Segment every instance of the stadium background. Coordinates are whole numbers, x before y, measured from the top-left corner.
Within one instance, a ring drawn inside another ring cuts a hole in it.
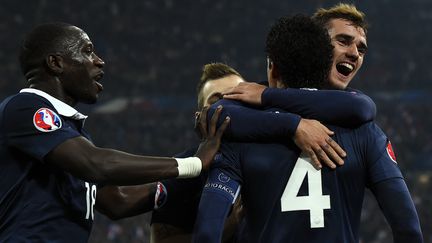
[[[297,13],[312,14],[317,7],[329,7],[338,1],[310,0],[301,1],[191,0],[134,0],[129,1],[95,0],[91,1],[45,0],[20,1],[0,0],[0,95],[2,99],[26,85],[17,62],[18,48],[24,33],[37,23],[52,21],[68,22],[81,27],[89,34],[95,45],[98,53],[106,62],[106,74],[103,80],[105,89],[99,103],[93,106],[79,106],[81,110],[90,116],[86,125],[97,145],[148,155],[172,155],[197,142],[192,127],[196,99],[195,87],[203,64],[215,61],[222,61],[236,68],[247,80],[256,81],[265,80],[265,66],[264,43],[267,31],[274,20],[283,15]],[[432,115],[431,99],[432,83],[432,70],[429,66],[432,55],[432,0],[375,0],[353,2],[365,12],[371,25],[368,35],[369,50],[364,65],[351,85],[370,95],[377,102],[378,112],[377,121],[392,140],[400,166],[403,171],[420,215],[425,242],[432,242],[432,176],[432,144],[430,140]],[[148,242],[149,214],[115,222],[97,214],[90,242]],[[391,242],[391,233],[374,199],[368,194],[364,203],[361,231],[362,242]]]

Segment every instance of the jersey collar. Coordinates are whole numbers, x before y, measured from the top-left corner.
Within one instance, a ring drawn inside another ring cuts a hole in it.
[[[40,90],[32,88],[25,88],[20,91],[20,93],[32,93],[42,97],[48,100],[54,107],[60,115],[71,118],[77,120],[83,120],[87,118],[87,116],[82,114],[72,107],[67,104]]]

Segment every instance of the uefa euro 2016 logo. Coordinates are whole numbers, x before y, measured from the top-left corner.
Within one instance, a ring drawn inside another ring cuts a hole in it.
[[[47,108],[40,108],[40,109],[36,111],[33,117],[33,122],[35,127],[40,131],[45,132],[49,132],[54,131],[60,128],[61,128],[62,124],[60,117],[54,112],[51,110]]]

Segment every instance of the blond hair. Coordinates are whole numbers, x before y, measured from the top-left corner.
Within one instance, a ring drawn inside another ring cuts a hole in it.
[[[365,14],[357,9],[353,4],[340,3],[328,9],[323,8],[319,8],[312,17],[313,19],[317,21],[324,26],[328,27],[329,22],[334,19],[342,19],[347,20],[351,22],[356,26],[361,27],[367,33],[368,24],[365,18]]]
[[[203,109],[202,108],[204,104],[204,98],[202,93],[202,89],[205,84],[206,83],[210,80],[213,80],[223,78],[230,75],[236,75],[240,77],[242,76],[236,71],[236,70],[229,66],[223,63],[211,63],[204,65],[202,71],[203,71],[201,76],[200,81],[197,86],[197,90],[198,98],[197,100],[199,109]]]

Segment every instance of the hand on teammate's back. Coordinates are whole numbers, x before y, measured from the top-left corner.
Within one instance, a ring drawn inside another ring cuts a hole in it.
[[[318,121],[309,119],[304,119],[302,118],[297,128],[295,135],[294,140],[296,144],[302,151],[304,153],[311,158],[313,162],[315,167],[320,169],[323,163],[324,164],[335,170],[336,165],[343,165],[344,162],[342,158],[346,156],[346,152],[330,137],[334,133]]]
[[[207,126],[207,119],[208,107],[204,107],[201,112],[197,115],[195,125],[195,129],[200,136],[202,140],[197,151],[195,155],[196,156],[201,159],[203,168],[204,170],[208,169],[215,155],[219,148],[222,135],[228,125],[230,120],[227,116],[224,121],[218,129],[217,126],[217,122],[219,118],[220,114],[222,110],[222,106],[218,106],[215,112],[212,116],[209,126]]]

